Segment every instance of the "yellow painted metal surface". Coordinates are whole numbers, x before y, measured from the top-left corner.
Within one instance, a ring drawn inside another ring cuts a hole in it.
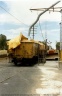
[[[62,61],[62,50],[60,50],[59,53],[59,60]]]
[[[39,43],[40,49],[41,50],[45,50],[45,45],[43,43]]]
[[[28,40],[28,38],[26,38],[26,37],[22,35],[22,32],[20,35],[13,39],[7,42],[8,48],[9,49],[13,49],[20,45],[22,40],[25,40],[23,39]]]
[[[8,50],[11,50],[12,52],[9,52],[9,53],[13,53],[13,56],[17,58],[33,58],[34,56],[38,56],[38,54],[40,54],[41,53],[41,50],[45,50],[45,45],[44,44],[34,40],[29,40],[26,37],[21,34],[20,36],[16,37],[15,39],[12,39],[12,40],[8,41],[7,45],[8,44]],[[39,53],[40,52],[40,53]]]
[[[15,50],[15,56],[17,56],[17,58],[32,58],[32,57],[37,55],[38,53],[37,52],[37,48],[38,46],[36,45],[39,45],[32,42],[21,42],[21,46],[20,44]]]

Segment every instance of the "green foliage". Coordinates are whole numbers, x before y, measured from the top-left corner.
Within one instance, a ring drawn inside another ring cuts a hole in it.
[[[6,40],[7,40],[5,35],[1,34],[0,35],[0,50],[8,49],[7,48]]]
[[[56,45],[56,49],[59,50],[60,50],[60,42],[57,42]]]

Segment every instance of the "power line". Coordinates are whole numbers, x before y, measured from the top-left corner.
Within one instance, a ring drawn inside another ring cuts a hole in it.
[[[6,9],[1,6],[0,7],[4,10],[14,18],[18,21],[25,25],[25,26],[29,26],[28,25],[24,23],[17,18],[6,10]]]
[[[44,41],[44,35],[43,37],[42,29],[40,23],[40,19],[39,22],[39,26],[43,39]],[[38,11],[37,14],[38,16]]]
[[[41,27],[40,22],[39,20],[39,25],[41,32],[43,39],[44,41],[44,38]]]

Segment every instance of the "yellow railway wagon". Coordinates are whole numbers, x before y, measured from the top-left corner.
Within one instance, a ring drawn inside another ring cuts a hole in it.
[[[15,40],[16,41],[13,40],[9,41],[8,44],[8,48],[9,58],[11,58],[11,59],[14,63],[16,66],[18,63],[22,63],[22,61],[25,65],[27,63],[28,64],[32,63],[31,64],[38,62],[38,58],[40,58],[42,62],[43,58],[46,60],[43,61],[47,60],[44,58],[45,56],[45,45],[44,44],[37,41],[25,39],[24,39],[20,41],[18,40],[19,41]]]
[[[18,58],[34,58],[32,57],[37,56],[38,52],[37,54],[38,50],[37,52],[38,46],[38,44],[28,40],[23,40],[20,45],[16,48],[14,50],[14,56]]]
[[[35,42],[28,40],[24,40],[20,42],[22,43],[21,44],[15,48],[13,49],[12,50],[11,55],[12,53],[11,57],[15,65],[17,65],[18,62],[22,63],[21,62],[30,64],[31,62],[31,64],[34,63],[38,62],[38,58],[42,58],[40,59],[43,60],[43,57],[45,53],[45,46],[44,45],[37,42]],[[44,57],[44,59],[45,59],[45,58]]]

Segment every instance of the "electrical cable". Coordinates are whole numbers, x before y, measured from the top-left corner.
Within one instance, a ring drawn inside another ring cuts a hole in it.
[[[24,23],[17,18],[13,15],[10,13],[5,9],[1,6],[0,7],[1,8],[4,10],[14,18],[26,26],[28,26],[28,25]]]
[[[40,23],[40,19],[39,22],[39,27],[42,35],[43,41],[44,39],[44,38],[41,27]],[[37,14],[38,16],[38,11]]]
[[[40,30],[44,41],[44,38],[41,27],[40,22],[39,20],[39,24]]]

